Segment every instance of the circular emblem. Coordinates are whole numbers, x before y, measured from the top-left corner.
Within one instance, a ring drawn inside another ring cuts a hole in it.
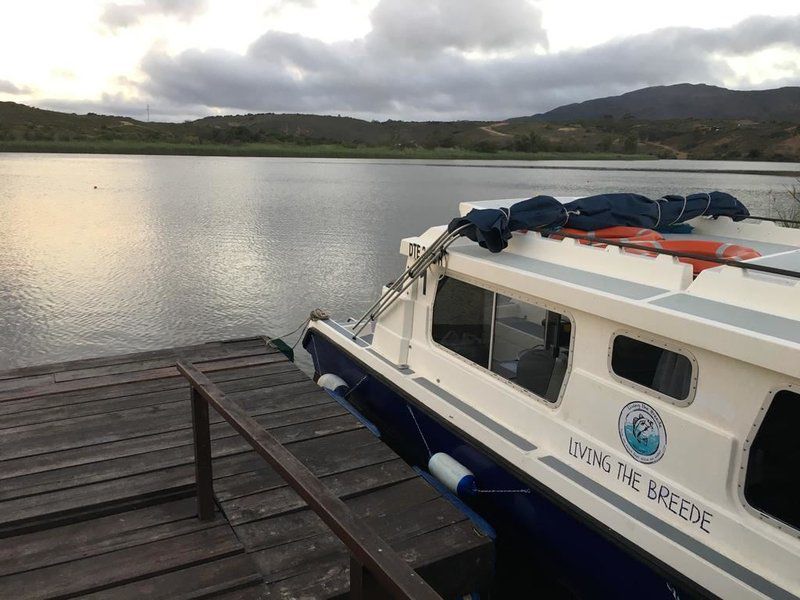
[[[624,447],[630,455],[638,461],[647,464],[654,463],[661,459],[666,449],[667,439],[666,431],[662,420],[657,412],[650,406],[643,402],[636,401],[628,404],[621,411],[618,422],[619,434]]]

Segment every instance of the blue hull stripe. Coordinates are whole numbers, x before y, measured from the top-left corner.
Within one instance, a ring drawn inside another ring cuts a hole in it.
[[[429,391],[434,393],[439,397],[456,408],[492,431],[525,452],[534,451],[537,447],[520,436],[497,423],[476,409],[465,403],[432,382],[426,378],[418,377],[413,380]]]
[[[538,460],[573,481],[641,523],[700,557],[739,580],[772,599],[779,600],[796,600],[797,596],[763,578],[757,574],[656,517],[584,475],[554,456],[545,456]]]

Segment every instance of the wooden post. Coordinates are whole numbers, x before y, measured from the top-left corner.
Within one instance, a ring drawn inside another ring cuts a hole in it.
[[[388,596],[377,581],[364,566],[360,563],[356,557],[350,554],[350,591],[349,596],[350,600],[380,600],[384,599]]]
[[[209,414],[208,402],[192,387],[191,394],[195,463],[197,510],[199,519],[205,521],[214,519],[215,509],[213,494],[213,482]]]

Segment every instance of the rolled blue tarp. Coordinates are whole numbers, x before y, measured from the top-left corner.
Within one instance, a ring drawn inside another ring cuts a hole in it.
[[[515,203],[508,208],[474,209],[464,216],[452,220],[447,229],[451,232],[464,226],[461,234],[493,252],[499,252],[506,248],[513,231],[525,230],[554,231],[562,227],[566,227],[589,231],[618,226],[629,226],[664,230],[700,216],[720,217],[725,216],[737,221],[747,218],[750,214],[747,208],[735,197],[725,192],[714,191],[707,193],[697,193],[686,196],[666,195],[655,200],[639,194],[627,193],[615,193],[596,195],[582,198],[563,204],[551,196],[540,195]]]

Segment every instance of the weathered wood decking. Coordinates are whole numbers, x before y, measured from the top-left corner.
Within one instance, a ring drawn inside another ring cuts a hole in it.
[[[305,504],[218,414],[211,412],[215,492],[220,516],[209,523],[195,518],[194,471],[189,386],[174,367],[177,357],[193,362],[363,517],[444,595],[452,597],[486,585],[492,569],[491,541],[476,531],[471,522],[282,355],[259,338],[35,367],[0,373],[0,598],[59,598],[81,596],[124,598],[253,598],[336,597],[347,593],[349,556],[344,547]]]

